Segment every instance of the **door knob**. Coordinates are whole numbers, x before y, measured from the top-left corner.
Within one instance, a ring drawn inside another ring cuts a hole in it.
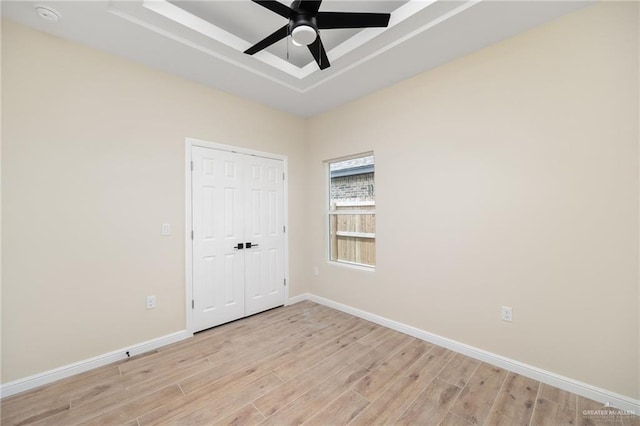
[[[248,249],[250,248],[259,246],[259,244],[254,244],[250,242],[247,242],[246,244],[246,248]]]
[[[233,248],[239,250],[243,249],[244,248],[244,244],[242,243],[238,243],[236,247],[235,245]],[[248,245],[247,249],[249,247]]]

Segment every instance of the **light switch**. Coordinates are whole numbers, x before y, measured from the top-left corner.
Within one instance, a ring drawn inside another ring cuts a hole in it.
[[[147,296],[146,299],[146,309],[154,309],[156,306],[156,296]]]
[[[169,236],[170,234],[170,224],[162,224],[162,230],[161,235],[164,236]]]

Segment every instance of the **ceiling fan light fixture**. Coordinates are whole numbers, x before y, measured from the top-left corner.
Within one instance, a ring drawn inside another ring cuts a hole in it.
[[[315,41],[317,37],[317,33],[315,29],[311,26],[307,25],[299,25],[292,30],[291,35],[294,45],[299,46],[309,45]]]

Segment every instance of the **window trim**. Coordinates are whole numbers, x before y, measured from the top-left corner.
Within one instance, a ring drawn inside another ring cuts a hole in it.
[[[373,151],[369,151],[362,153],[325,160],[325,180],[326,184],[325,201],[325,242],[326,260],[327,264],[354,269],[375,272],[377,265],[377,255],[376,258],[376,264],[371,265],[342,260],[331,260],[331,215],[355,214],[360,215],[375,215],[377,209],[373,210],[358,210],[360,209],[333,211],[331,209],[331,174],[330,165],[334,163],[362,157],[374,156],[374,186],[375,184],[375,155]],[[356,206],[376,206],[375,201],[362,201]],[[376,245],[376,232],[372,236],[361,237],[364,238],[373,238]]]

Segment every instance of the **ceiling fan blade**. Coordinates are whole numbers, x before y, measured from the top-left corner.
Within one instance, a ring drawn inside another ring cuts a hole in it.
[[[310,14],[314,15],[319,12],[318,11],[322,2],[322,0],[301,0],[298,2],[294,2],[295,6],[301,10]]]
[[[378,27],[387,27],[391,15],[388,13],[361,13],[339,12],[320,12],[317,16],[317,21],[318,29],[330,29],[353,28]]]
[[[254,2],[281,16],[285,18],[289,19],[293,16],[294,12],[292,9],[276,0],[251,0]]]
[[[252,55],[266,48],[280,40],[286,38],[288,35],[288,28],[289,24],[287,24],[282,27],[256,44],[245,51],[246,54]]]
[[[331,66],[326,54],[326,52],[319,35],[314,42],[307,46],[321,70],[323,70]]]

